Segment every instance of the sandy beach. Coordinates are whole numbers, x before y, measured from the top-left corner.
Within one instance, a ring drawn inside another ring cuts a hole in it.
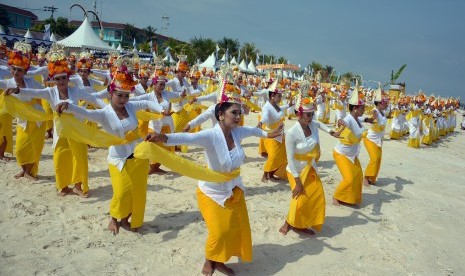
[[[332,158],[332,149],[337,140],[320,131],[322,155],[318,166],[326,197],[326,221],[321,232],[311,238],[301,236],[291,231],[284,237],[278,231],[286,216],[291,194],[288,183],[284,181],[261,183],[264,159],[258,155],[258,138],[249,138],[242,141],[247,158],[240,171],[247,189],[246,197],[252,233],[254,258],[252,263],[241,263],[234,257],[228,264],[240,275],[463,275],[465,268],[465,236],[463,232],[465,225],[465,173],[465,131],[457,130],[433,146],[416,149],[408,148],[406,140],[384,142],[383,159],[377,186],[363,189],[363,202],[359,208],[331,205],[332,194],[342,178]],[[24,179],[16,180],[13,176],[20,171],[15,161],[0,164],[0,275],[199,275],[204,259],[204,244],[207,234],[205,224],[198,210],[195,194],[197,181],[174,173],[149,176],[147,202],[144,224],[139,234],[122,230],[115,237],[106,230],[109,218],[109,203],[112,193],[106,159],[107,149],[93,149],[89,151],[89,176],[90,196],[87,200],[71,195],[61,198],[56,195],[51,145],[51,141],[46,141],[39,170],[40,180],[34,183]],[[203,149],[191,147],[185,157],[203,163]],[[360,160],[364,169],[368,161],[367,152],[362,144]],[[258,115],[254,113],[246,117],[246,125],[256,125]],[[286,129],[295,124],[296,120],[286,120]],[[462,118],[459,114],[456,119],[461,122]],[[210,127],[209,121],[203,127]]]

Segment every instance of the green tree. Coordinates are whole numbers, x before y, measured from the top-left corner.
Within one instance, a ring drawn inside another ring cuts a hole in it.
[[[217,41],[218,44],[220,48],[220,55],[226,54],[225,53],[228,48],[230,58],[231,57],[236,56],[237,56],[240,48],[240,44],[238,40],[236,39],[223,37],[222,39]]]
[[[278,58],[277,63],[280,64],[287,64],[287,59],[283,56],[282,56]]]
[[[67,18],[62,17],[58,17],[55,21],[55,19],[50,17],[50,18],[45,19],[43,23],[34,25],[31,29],[33,31],[43,32],[45,29],[44,25],[50,24],[50,28],[51,32],[62,37],[66,37],[72,34],[77,28],[76,26],[70,24]]]
[[[192,51],[191,54],[194,55],[190,58],[196,59],[198,58],[202,61],[204,61],[211,54],[216,51],[216,42],[209,38],[195,37],[190,40],[190,46]]]
[[[250,62],[250,60],[255,60],[256,55],[259,51],[256,47],[254,43],[251,43],[245,42],[241,48],[241,54],[243,59],[246,59],[246,63]],[[240,62],[242,61],[237,61]],[[247,60],[246,58],[247,56]]]
[[[313,74],[316,75],[320,70],[320,73],[323,69],[323,66],[319,63],[315,61],[311,61],[313,62],[309,65],[312,70],[313,70]]]
[[[144,41],[148,42],[153,41],[154,41],[156,37],[156,33],[155,33],[157,29],[150,25],[143,29],[144,31]]]

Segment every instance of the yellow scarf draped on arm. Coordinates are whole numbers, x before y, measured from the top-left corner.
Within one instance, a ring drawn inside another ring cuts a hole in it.
[[[35,100],[28,102],[24,102],[12,96],[6,96],[2,93],[0,96],[0,115],[7,113],[11,114],[12,116],[20,118],[24,120],[35,122],[51,120],[53,119],[53,114],[48,114],[42,111],[35,109],[32,105],[39,102]]]
[[[364,136],[365,138],[366,134],[366,130],[359,138],[347,127],[346,126],[342,132],[341,131],[340,137],[339,139],[341,143],[345,145],[350,146],[360,143]]]
[[[234,179],[240,175],[240,168],[230,173],[222,173],[211,170],[166,150],[153,143],[147,142],[142,142],[136,146],[134,153],[135,157],[141,159],[155,159],[161,164],[178,173],[194,179],[212,182],[222,183]],[[82,122],[70,114],[56,114],[55,122],[57,131],[59,136],[75,140],[82,143],[88,144],[95,147],[107,147],[113,145],[120,145],[129,143],[139,138],[138,128],[126,133],[124,139],[97,128],[91,127]]]
[[[168,151],[153,143],[147,142],[142,142],[136,146],[134,153],[134,158],[145,159],[152,159],[156,158],[158,162],[170,169],[178,173],[194,179],[212,182],[218,182],[218,184],[234,179],[240,175],[240,169],[237,169],[229,173],[223,173],[217,172],[202,166]]]

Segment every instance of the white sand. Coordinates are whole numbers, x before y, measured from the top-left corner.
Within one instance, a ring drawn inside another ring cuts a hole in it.
[[[258,138],[250,138],[242,141],[247,157],[241,171],[247,191],[246,197],[252,231],[254,259],[252,263],[239,263],[236,257],[230,260],[230,266],[240,275],[459,275],[465,271],[465,237],[464,233],[465,223],[465,143],[464,132],[458,130],[435,146],[418,149],[407,148],[406,141],[386,141],[383,147],[383,162],[377,186],[363,190],[363,202],[360,208],[336,207],[331,204],[332,195],[341,178],[332,156],[332,147],[337,143],[335,139],[321,132],[322,155],[319,166],[327,201],[326,220],[322,231],[313,238],[303,238],[293,232],[283,237],[278,231],[286,215],[291,194],[287,182],[271,182],[264,184],[260,182],[264,160],[258,154]],[[162,176],[150,176],[144,225],[138,234],[122,230],[115,237],[106,230],[112,193],[106,161],[106,150],[92,150],[89,155],[90,198],[82,199],[74,195],[58,198],[55,190],[51,143],[46,142],[39,172],[41,180],[37,183],[13,179],[19,168],[15,162],[0,163],[0,275],[199,275],[204,259],[204,244],[207,234],[205,225],[198,210],[195,195],[196,181],[173,173]],[[204,157],[200,148],[191,148],[186,157],[203,162]],[[366,150],[362,145],[361,162],[364,168],[368,160]],[[256,125],[256,113],[245,119],[248,125]],[[297,121],[286,121],[287,129]]]

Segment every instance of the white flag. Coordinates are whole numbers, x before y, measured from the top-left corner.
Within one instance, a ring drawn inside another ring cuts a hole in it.
[[[51,25],[49,24],[44,25],[45,28],[44,33],[43,40],[45,40],[49,41],[50,39],[51,34],[50,33],[50,29]]]

